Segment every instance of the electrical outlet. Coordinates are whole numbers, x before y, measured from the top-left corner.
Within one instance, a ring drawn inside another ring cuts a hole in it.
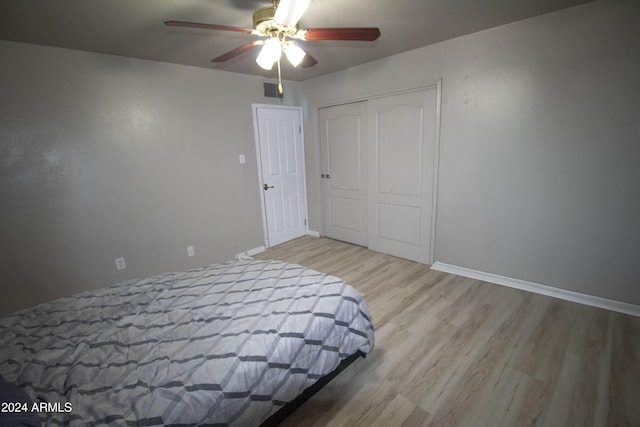
[[[117,270],[122,270],[126,268],[126,266],[125,259],[122,257],[120,257],[115,259],[115,262]]]
[[[188,246],[187,249],[187,253],[189,257],[193,257],[195,255],[195,251],[193,246]]]

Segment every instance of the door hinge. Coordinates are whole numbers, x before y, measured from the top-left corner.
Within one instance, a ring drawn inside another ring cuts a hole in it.
[[[299,132],[301,135],[301,125],[299,125]]]
[[[305,217],[304,222],[305,227],[307,224],[307,220]]]

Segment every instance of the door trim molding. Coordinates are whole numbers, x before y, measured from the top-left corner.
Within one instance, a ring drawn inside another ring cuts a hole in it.
[[[259,137],[258,114],[258,109],[287,110],[297,111],[300,119],[300,134],[302,162],[303,200],[301,201],[304,206],[305,226],[306,233],[309,233],[308,214],[307,192],[306,169],[306,163],[304,135],[303,110],[301,106],[290,106],[267,104],[251,103],[252,112],[257,165],[258,181],[258,185],[260,189],[264,184],[262,176],[261,154]],[[268,238],[266,212],[265,207],[264,192],[259,190],[264,245],[265,249],[270,247]]]
[[[373,99],[414,92],[431,88],[435,86],[438,88],[438,92],[440,93],[442,82],[442,78],[434,81],[423,84],[397,89],[373,92],[362,95],[329,101],[321,102],[317,104],[314,104],[314,108],[317,109],[342,105],[357,102],[372,100]]]
[[[436,88],[436,132],[434,145],[433,176],[432,201],[432,205],[430,243],[430,249],[429,264],[433,265],[435,261],[435,249],[437,217],[437,207],[439,183],[440,138],[441,136],[441,112],[442,90],[442,80],[438,80],[435,84]]]

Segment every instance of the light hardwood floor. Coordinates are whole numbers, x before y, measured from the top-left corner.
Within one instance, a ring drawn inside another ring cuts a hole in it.
[[[640,426],[640,318],[634,317],[431,270],[428,266],[371,251],[360,247],[324,238],[304,237],[272,248],[255,257],[261,259],[276,259],[296,263],[342,278],[364,295],[373,316],[376,340],[375,350],[364,359],[358,359],[287,419],[282,426],[484,426],[488,427],[511,426]]]

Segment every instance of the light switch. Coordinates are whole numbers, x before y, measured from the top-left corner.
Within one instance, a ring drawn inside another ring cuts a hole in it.
[[[244,154],[240,154],[239,156],[239,160],[240,164],[244,164],[246,161],[245,156]]]

